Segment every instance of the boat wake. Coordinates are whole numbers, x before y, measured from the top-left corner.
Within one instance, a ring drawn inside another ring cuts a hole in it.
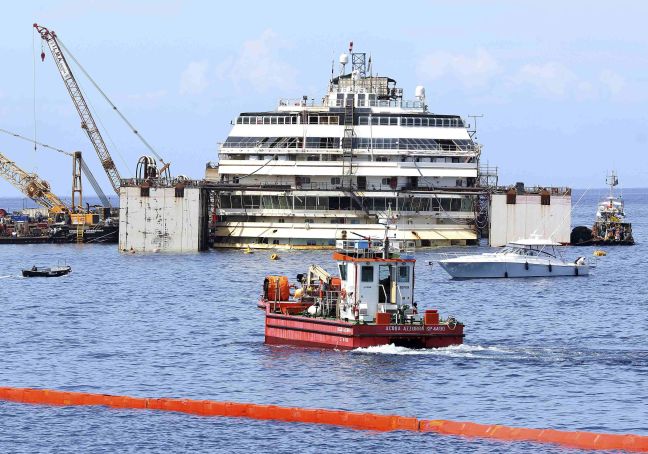
[[[562,364],[585,365],[599,365],[603,364],[612,366],[629,365],[644,367],[648,364],[648,351],[622,351],[587,349],[579,350],[560,348],[519,347],[505,348],[493,346],[471,345],[465,344],[434,349],[411,349],[390,344],[386,345],[355,349],[350,353],[370,355],[403,355],[418,356],[423,355],[450,358],[455,358],[512,362],[520,362],[530,365],[551,365]]]
[[[359,348],[352,351],[352,353],[367,354],[405,355],[431,355],[457,357],[466,357],[489,356],[493,354],[511,353],[497,347],[486,347],[479,345],[470,345],[464,344],[451,346],[443,348],[427,349],[413,349],[397,346],[393,344],[378,346],[373,346],[365,348]]]

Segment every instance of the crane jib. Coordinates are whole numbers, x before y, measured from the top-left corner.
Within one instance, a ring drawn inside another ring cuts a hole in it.
[[[81,123],[83,128],[86,132],[98,156],[106,174],[115,192],[119,194],[120,182],[121,178],[112,158],[102,137],[70,67],[59,45],[54,32],[50,32],[47,28],[34,24],[34,28],[38,31],[42,39],[46,41],[54,58],[60,74],[81,119]]]

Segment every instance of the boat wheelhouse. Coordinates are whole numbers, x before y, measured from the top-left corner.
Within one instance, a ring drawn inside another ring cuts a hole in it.
[[[464,120],[459,116],[434,113],[429,110],[423,87],[416,87],[415,100],[405,100],[394,79],[373,74],[371,59],[366,60],[366,54],[353,52],[351,45],[348,54],[341,55],[339,74],[329,80],[328,91],[320,103],[305,97],[294,100],[280,100],[277,110],[241,113],[235,120],[227,140],[220,145],[218,166],[208,166],[205,178],[219,185],[211,228],[215,247],[334,247],[336,239],[345,238],[350,229],[368,237],[380,237],[385,225],[390,223],[394,240],[411,241],[417,246],[474,244],[478,239],[475,227],[478,167],[481,148],[474,140]]]

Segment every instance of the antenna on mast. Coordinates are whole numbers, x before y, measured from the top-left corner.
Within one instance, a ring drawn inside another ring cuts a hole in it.
[[[468,130],[468,132],[471,138],[475,138],[475,136],[477,132],[477,120],[478,118],[482,118],[484,117],[483,113],[478,115],[468,115],[468,118],[473,118],[474,125],[472,129]]]
[[[606,183],[610,188],[610,197],[613,197],[613,188],[618,185],[618,177],[615,171],[613,169],[606,177]]]

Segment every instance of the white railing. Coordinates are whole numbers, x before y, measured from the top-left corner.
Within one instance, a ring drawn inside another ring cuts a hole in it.
[[[388,100],[366,100],[364,105],[355,105],[354,108],[371,107],[399,108],[406,110],[421,110],[426,106],[422,101],[414,100],[390,99]],[[344,100],[334,99],[330,99],[328,103],[321,102],[314,99],[310,99],[306,100],[302,99],[280,99],[278,103],[278,107],[345,107]]]
[[[447,154],[459,152],[478,153],[482,147],[478,146],[462,145],[421,145],[399,144],[397,146],[391,147],[377,147],[369,145],[354,145],[353,153],[374,153],[378,154],[384,151],[391,151],[397,153],[404,151],[414,154],[426,154],[431,151]],[[275,153],[279,151],[284,151],[288,154],[297,153],[316,153],[320,150],[333,150],[342,152],[342,148],[338,145],[328,145],[321,147],[270,147],[242,142],[229,142],[218,144],[223,151],[229,152],[236,151],[258,154],[262,152],[271,153]]]

